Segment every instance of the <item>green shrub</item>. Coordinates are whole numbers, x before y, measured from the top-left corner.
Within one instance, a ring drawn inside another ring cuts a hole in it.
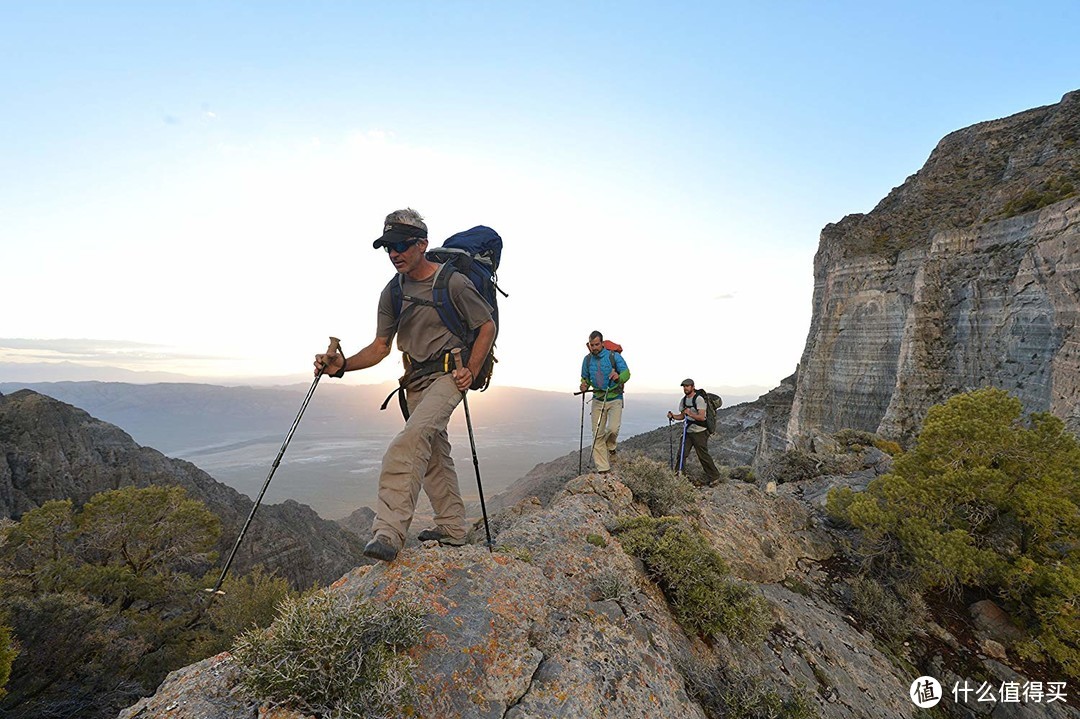
[[[879,437],[874,440],[873,445],[881,451],[891,456],[895,457],[902,454],[903,450],[900,444],[894,441],[885,439]]]
[[[843,447],[854,449],[860,449],[865,447],[872,446],[877,437],[874,433],[866,431],[847,428],[841,430],[834,435],[835,440]]]
[[[903,450],[897,442],[885,439],[874,433],[860,430],[844,429],[833,435],[839,445],[850,450],[858,451],[872,446],[891,456],[899,455]]]
[[[908,566],[921,587],[957,590],[963,586],[981,587],[1006,599],[1033,628],[1036,638],[1025,650],[1055,659],[1072,677],[1080,677],[1080,613],[1076,610],[1080,589],[1080,444],[1056,417],[1036,413],[1023,423],[1021,402],[998,389],[984,389],[954,397],[930,409],[914,448],[897,459],[892,473],[874,480],[862,494],[843,491],[829,493],[827,511],[863,531],[864,551],[896,566]]]
[[[590,545],[596,546],[600,548],[606,548],[607,544],[606,540],[601,536],[595,533],[591,533],[587,535],[586,540]]]
[[[12,663],[17,655],[18,651],[13,638],[10,627],[6,626],[0,625],[0,698],[3,698],[7,693],[5,687],[10,676]]]
[[[654,516],[666,515],[677,509],[694,504],[696,496],[693,486],[684,478],[679,476],[666,465],[650,459],[642,455],[633,455],[619,467],[619,478],[630,489],[636,500],[645,504]]]
[[[380,717],[401,711],[401,705],[411,700],[413,662],[404,651],[420,642],[424,631],[422,616],[416,608],[397,603],[379,605],[317,592],[305,598],[288,598],[280,604],[278,617],[269,629],[247,631],[238,638],[233,650],[240,671],[243,687],[258,699],[289,706],[299,711],[337,719]]]
[[[727,479],[734,481],[739,481],[753,483],[755,479],[752,467],[743,465],[729,468],[727,471]]]
[[[680,670],[686,681],[688,693],[701,706],[708,719],[817,719],[820,714],[809,692],[801,686],[786,697],[762,676],[752,675],[735,668],[727,669],[707,667],[698,662],[680,662]]]
[[[624,550],[642,560],[650,576],[663,590],[678,621],[689,631],[707,637],[723,634],[735,640],[749,643],[763,639],[772,621],[767,601],[747,587],[728,579],[729,570],[723,560],[710,546],[706,538],[683,521],[673,517],[658,518],[639,517],[620,522],[616,529]]]
[[[1005,217],[1012,217],[1016,215],[1042,208],[1076,194],[1076,187],[1070,179],[1063,175],[1058,175],[1043,182],[1039,187],[1026,189],[1021,195],[1008,201],[1004,206],[1002,213]]]
[[[527,546],[511,545],[497,545],[494,550],[495,551],[507,554],[523,562],[532,564],[534,560],[533,554]]]
[[[766,479],[779,483],[798,482],[836,473],[837,467],[836,462],[832,459],[798,450],[788,450],[779,455],[768,464],[765,473]]]
[[[925,614],[926,609],[920,595],[916,592],[904,591],[898,592],[867,576],[861,574],[850,581],[851,595],[851,605],[853,612],[870,630],[873,634],[894,650],[899,649],[903,643],[915,630],[921,617]]]
[[[635,587],[625,573],[612,569],[608,569],[598,574],[593,583],[593,596],[596,601],[619,600],[629,597],[634,593]]]
[[[188,497],[186,490],[179,486],[151,486],[143,488],[129,486],[94,495],[75,517],[77,552],[82,561],[78,571],[78,584],[105,603],[116,601],[127,603],[139,600],[165,604],[178,587],[174,577],[188,571],[204,571],[211,566],[212,553],[221,529],[219,520],[201,501]]]
[[[127,487],[94,495],[80,510],[70,501],[51,501],[23,514],[18,522],[0,522],[0,613],[19,642],[19,655],[7,680],[5,706],[15,716],[28,711],[30,703],[41,716],[113,716],[161,683],[168,672],[205,657],[191,654],[200,646],[223,645],[211,617],[223,604],[205,613],[203,574],[209,570],[220,522],[203,504],[188,497],[182,488],[157,486],[143,488]],[[0,667],[10,648],[0,640]]]
[[[189,643],[188,661],[193,662],[225,651],[242,632],[255,628],[268,627],[274,619],[278,605],[287,598],[295,597],[299,594],[290,588],[287,580],[265,572],[260,565],[244,576],[229,576],[222,588],[225,593],[212,603],[206,613],[206,630],[199,638]]]

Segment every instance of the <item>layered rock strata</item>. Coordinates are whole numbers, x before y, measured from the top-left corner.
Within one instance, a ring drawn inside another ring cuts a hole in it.
[[[943,138],[923,168],[866,215],[852,215],[824,228],[815,260],[813,313],[787,429],[787,441],[798,446],[815,433],[854,428],[910,440],[931,406],[958,392],[993,385],[1019,396],[1027,411],[1049,411],[1080,429],[1080,223],[1080,91],[1067,94],[1060,103],[961,130]]]

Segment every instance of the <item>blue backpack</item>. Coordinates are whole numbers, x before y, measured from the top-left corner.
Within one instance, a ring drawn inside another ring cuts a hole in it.
[[[462,273],[474,286],[480,295],[492,308],[492,317],[496,326],[496,338],[499,330],[498,294],[509,297],[497,284],[497,271],[500,263],[503,244],[502,238],[492,228],[477,226],[449,237],[441,247],[426,251],[427,260],[441,264],[433,280],[433,302],[410,297],[410,301],[420,304],[433,304],[445,326],[464,343],[466,348],[471,348],[477,333],[466,326],[451,300],[448,288],[450,277],[454,272]],[[494,341],[491,349],[470,389],[483,391],[489,386],[495,360]],[[402,276],[391,284],[391,299],[396,316],[400,316],[404,297]]]

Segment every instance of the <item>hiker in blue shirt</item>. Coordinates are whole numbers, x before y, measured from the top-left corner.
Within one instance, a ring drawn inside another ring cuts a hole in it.
[[[592,415],[592,426],[594,431],[593,458],[597,472],[604,473],[610,471],[610,455],[616,451],[617,436],[620,428],[623,405],[623,386],[630,377],[630,372],[621,355],[621,347],[609,342],[605,343],[601,331],[592,331],[587,344],[590,353],[584,357],[581,368],[581,392],[593,388]]]

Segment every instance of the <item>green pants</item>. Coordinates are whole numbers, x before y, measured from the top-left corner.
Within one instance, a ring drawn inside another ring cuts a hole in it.
[[[685,468],[685,462],[690,446],[694,449],[709,483],[714,483],[720,478],[720,473],[708,451],[708,441],[709,433],[705,431],[687,431],[685,443],[681,460],[681,466]]]

